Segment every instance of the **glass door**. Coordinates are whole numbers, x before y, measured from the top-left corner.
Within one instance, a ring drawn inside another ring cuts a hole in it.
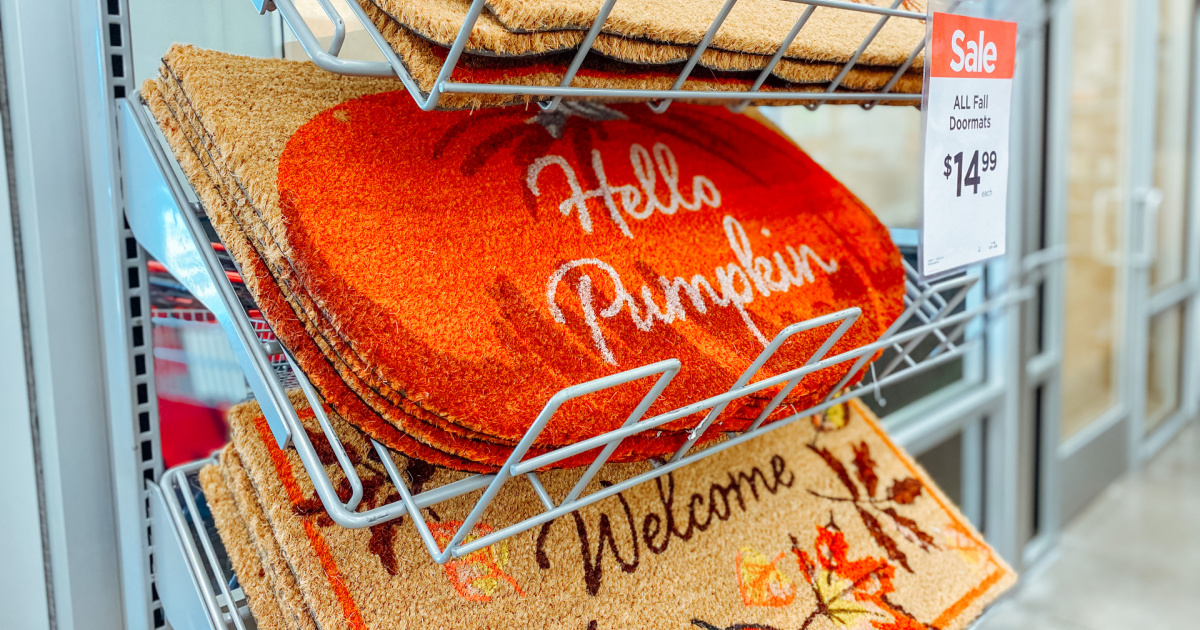
[[[1195,94],[1197,11],[1196,0],[1157,0],[1152,51],[1155,85],[1149,93],[1154,123],[1153,134],[1142,134],[1134,150],[1140,163],[1152,169],[1144,176],[1149,184],[1141,188],[1137,220],[1141,229],[1141,248],[1133,260],[1139,310],[1133,333],[1145,339],[1140,397],[1135,402],[1132,441],[1138,446],[1134,455],[1137,460],[1151,453],[1168,440],[1183,422],[1195,416],[1196,353],[1184,351],[1195,339],[1198,245],[1194,195],[1189,184],[1196,173],[1192,150],[1196,128],[1193,118]]]
[[[1196,0],[1098,0],[1074,3],[1071,10],[1070,75],[1066,150],[1066,230],[1068,247],[1064,304],[1062,396],[1058,451],[1061,520],[1068,520],[1118,475],[1166,442],[1182,424],[1197,414],[1197,353],[1185,350],[1197,341],[1197,294],[1200,283],[1200,244],[1195,197],[1190,184],[1198,175],[1192,153],[1197,131],[1193,120],[1196,97]]]
[[[1059,46],[1056,54],[1070,55],[1068,114],[1066,128],[1052,131],[1069,135],[1064,147],[1067,179],[1065,192],[1067,257],[1065,282],[1061,400],[1058,452],[1062,519],[1067,519],[1126,468],[1131,407],[1127,365],[1130,352],[1127,333],[1131,291],[1128,250],[1131,244],[1126,227],[1131,215],[1129,172],[1133,131],[1131,111],[1135,82],[1131,69],[1134,56],[1134,0],[1095,0],[1073,3],[1070,45]]]

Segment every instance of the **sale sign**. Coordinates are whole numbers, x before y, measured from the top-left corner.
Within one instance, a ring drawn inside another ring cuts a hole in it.
[[[922,276],[935,276],[1005,253],[1010,106],[1016,51],[1017,24],[935,12],[931,17],[925,120],[924,200],[920,263]]]

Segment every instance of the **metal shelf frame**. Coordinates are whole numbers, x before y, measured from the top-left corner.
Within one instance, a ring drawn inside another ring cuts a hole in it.
[[[829,357],[830,350],[861,314],[857,307],[793,324],[778,334],[729,391],[651,418],[643,416],[683,365],[674,358],[563,389],[549,400],[503,466],[495,474],[479,474],[413,495],[386,446],[373,443],[401,499],[364,511],[358,511],[363,487],[310,382],[288,357],[294,377],[305,394],[351,488],[352,496],[343,503],[303,426],[269,355],[280,350],[277,344],[264,344],[215,254],[202,225],[201,211],[188,202],[186,182],[179,179],[157,130],[144,106],[129,100],[120,101],[121,149],[125,157],[128,199],[126,209],[129,225],[143,246],[208,307],[225,330],[280,447],[293,446],[313,481],[318,496],[334,521],[349,528],[366,527],[408,514],[413,520],[432,558],[439,564],[464,555],[793,422],[807,418],[845,400],[903,380],[963,356],[981,346],[981,339],[964,336],[967,326],[989,312],[1009,305],[1019,298],[1010,290],[971,306],[964,301],[981,276],[970,272],[928,285],[906,263],[905,311],[877,342]],[[620,428],[528,459],[524,456],[561,405],[570,400],[653,376],[658,380]],[[584,489],[624,439],[700,412],[707,412],[681,448],[668,460],[656,462],[653,469],[623,482],[584,495]],[[530,484],[546,508],[541,513],[474,540],[465,539],[492,500],[509,485],[523,480]],[[730,402],[777,386],[781,388],[747,431],[727,434],[725,441],[700,449],[694,447]],[[764,422],[805,376],[852,361],[850,370],[823,403],[768,423]],[[824,327],[836,327],[819,349],[802,365],[773,377],[751,382],[759,370],[783,343],[794,334]],[[436,543],[421,510],[481,489],[483,494],[445,548]],[[543,488],[536,471],[556,462],[595,449],[602,449],[564,500],[555,502]],[[846,387],[878,351],[895,352],[886,365],[856,386]],[[932,351],[918,350],[928,338],[937,341]]]
[[[867,110],[882,102],[921,104],[922,94],[893,94],[893,89],[925,49],[927,40],[923,38],[880,90],[872,92],[839,92],[838,88],[885,25],[892,19],[927,21],[927,14],[902,9],[907,0],[893,0],[887,7],[847,0],[778,0],[807,6],[748,90],[733,91],[684,90],[684,85],[708,48],[737,0],[726,0],[710,26],[670,88],[665,90],[575,87],[572,83],[617,0],[606,0],[575,54],[558,86],[504,85],[459,82],[451,80],[479,16],[485,9],[485,0],[474,0],[441,68],[431,91],[423,91],[386,39],[355,0],[345,2],[385,58],[385,62],[344,59],[339,57],[346,32],[344,20],[329,0],[316,0],[334,25],[334,35],[328,48],[324,47],[291,0],[250,0],[260,12],[276,10],[313,62],[327,71],[345,75],[399,78],[422,110],[435,110],[444,93],[463,93],[538,97],[538,104],[544,111],[555,111],[564,98],[587,100],[612,99],[645,100],[656,113],[664,112],[675,98],[725,103],[736,110],[755,102],[813,101],[805,106],[812,110],[824,103],[867,101],[861,104]],[[765,92],[760,90],[817,8],[865,13],[879,16],[876,24],[823,92]],[[949,10],[953,10],[961,0],[953,0]]]

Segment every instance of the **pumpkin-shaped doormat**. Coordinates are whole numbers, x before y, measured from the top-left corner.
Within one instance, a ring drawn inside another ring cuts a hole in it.
[[[404,453],[468,471],[499,466],[553,394],[564,387],[668,358],[679,358],[684,366],[649,413],[680,407],[727,390],[775,335],[789,324],[852,307],[864,312],[832,351],[848,350],[876,340],[902,311],[903,277],[899,254],[876,218],[832,177],[771,128],[721,108],[679,105],[660,117],[639,106],[618,106],[566,121],[513,108],[483,113],[421,113],[393,81],[336,77],[303,63],[251,59],[177,46],[168,54],[161,79],[147,83],[143,93],[268,321],[337,414]],[[646,379],[567,403],[540,435],[535,452],[617,428],[653,385]],[[672,453],[699,418],[692,416],[623,442],[618,461]],[[831,325],[792,337],[756,376],[762,378],[801,366],[833,330]],[[786,400],[799,408],[819,402],[849,371],[850,362],[807,376]],[[718,428],[735,431],[749,425],[776,390],[733,401]]]
[[[355,531],[336,526],[322,511],[296,453],[280,450],[253,402],[230,410],[234,442],[201,477],[214,513],[234,494],[242,522],[217,519],[225,545],[255,551],[231,554],[262,628],[266,616],[295,619],[285,627],[319,627],[326,630],[427,627],[469,629],[531,628],[696,630],[737,628],[827,630],[850,628],[900,630],[964,628],[1015,580],[1015,574],[909,456],[890,441],[868,409],[856,399],[614,496],[441,566],[433,562],[408,517]],[[486,535],[544,509],[528,484],[513,482],[500,493],[470,536]],[[366,489],[363,509],[397,499],[382,467],[360,436],[339,422]],[[473,497],[427,508],[423,514],[438,545],[445,546],[471,508]],[[462,476],[414,462],[401,462],[416,492],[456,480]],[[648,470],[646,463],[607,466],[592,483],[591,491]],[[552,471],[542,476],[549,494],[560,497],[570,489],[579,472]],[[316,429],[309,412],[304,423]]]

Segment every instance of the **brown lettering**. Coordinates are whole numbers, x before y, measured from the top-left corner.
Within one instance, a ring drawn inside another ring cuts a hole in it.
[[[692,493],[687,503],[687,528],[681,531],[674,512],[675,498],[675,481],[672,473],[654,479],[662,512],[651,510],[641,520],[641,541],[652,554],[660,555],[668,549],[673,538],[689,541],[697,531],[706,531],[716,521],[727,521],[734,515],[734,505],[743,512],[747,509],[746,498],[751,496],[756,501],[761,500],[760,487],[773,496],[783,488],[792,488],[796,475],[787,469],[786,460],[775,454],[770,461],[770,476],[754,466],[747,472],[727,473],[728,484],[712,483],[706,493]],[[623,572],[634,573],[640,562],[640,550],[635,517],[623,494],[617,494],[632,537],[633,547],[628,558],[622,554],[613,534],[611,519],[607,513],[600,514],[594,554],[588,527],[578,512],[572,513],[580,546],[586,588],[589,594],[597,595],[602,581],[604,555],[607,548]],[[545,547],[549,531],[555,520],[542,525],[536,538],[535,556],[540,569],[547,570],[552,566]],[[604,487],[612,486],[610,482],[601,482]]]
[[[632,558],[628,561],[623,558],[612,533],[611,524],[608,514],[602,513],[599,520],[599,532],[595,557],[593,562],[586,526],[578,511],[572,512],[580,545],[586,589],[590,595],[596,595],[600,588],[603,569],[603,557],[606,544],[623,572],[632,573],[636,570],[640,560],[639,547],[634,519],[630,507],[622,494],[616,495],[621,504],[631,533],[633,545]],[[612,484],[601,482],[606,486]]]

